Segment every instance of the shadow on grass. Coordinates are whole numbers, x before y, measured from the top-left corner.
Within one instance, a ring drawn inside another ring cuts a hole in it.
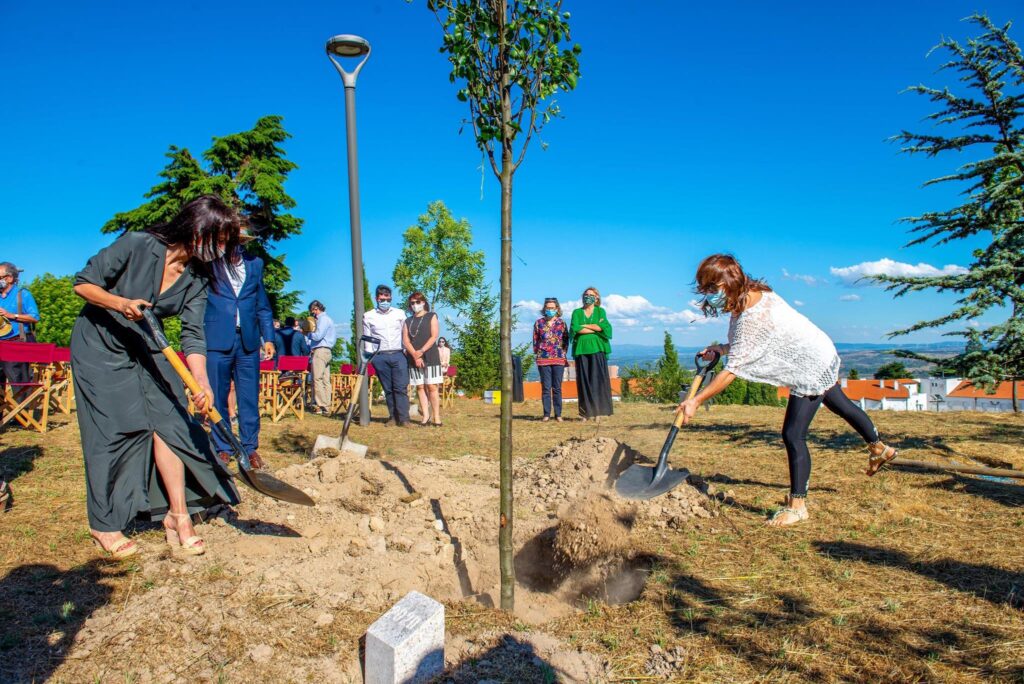
[[[28,473],[33,470],[35,461],[43,456],[43,449],[37,446],[20,446],[6,448],[0,451],[0,480],[11,482],[17,478]]]
[[[271,438],[271,445],[273,450],[281,453],[292,454],[306,455],[311,452],[315,440],[315,436],[294,431],[293,429],[289,428]]]
[[[926,485],[927,488],[938,489],[956,492],[963,492],[970,495],[987,499],[1009,507],[1018,508],[1024,505],[1024,481],[1020,480],[1004,481],[991,480],[953,474],[946,479]],[[907,469],[907,471],[921,474],[920,470]]]
[[[129,570],[129,566],[96,559],[64,572],[50,564],[27,564],[12,569],[0,581],[0,682],[46,682],[67,657],[77,634],[93,612],[107,603],[114,591],[107,581],[123,577]]]
[[[901,568],[941,583],[955,590],[971,594],[997,605],[1007,605],[1017,608],[1024,608],[1024,572],[1006,570],[986,565],[962,562],[951,559],[943,559],[932,561],[915,561],[901,551],[848,542],[819,542],[813,543],[819,553],[827,557],[854,560],[866,563]]]

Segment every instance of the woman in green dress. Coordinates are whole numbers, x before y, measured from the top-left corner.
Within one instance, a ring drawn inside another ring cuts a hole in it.
[[[583,307],[575,309],[572,314],[570,329],[572,337],[572,347],[575,364],[579,412],[582,420],[596,419],[600,416],[612,415],[612,399],[607,357],[611,352],[609,341],[612,337],[612,328],[605,311],[601,306],[600,292],[595,288],[590,286],[583,292],[582,299]]]
[[[171,221],[140,232],[127,233],[92,257],[75,279],[74,291],[87,302],[73,326],[71,356],[86,473],[87,507],[91,536],[104,551],[118,559],[136,554],[139,547],[122,532],[138,514],[148,514],[151,520],[162,520],[169,545],[195,556],[206,550],[192,526],[191,514],[216,503],[238,503],[238,494],[226,472],[215,464],[207,433],[187,411],[183,383],[145,331],[140,307],[150,307],[159,320],[178,315],[181,322],[181,343],[186,362],[204,391],[192,399],[199,410],[206,413],[213,397],[206,374],[204,321],[207,287],[216,285],[210,263],[237,247],[240,221],[236,213],[215,196],[203,196],[187,204]]]

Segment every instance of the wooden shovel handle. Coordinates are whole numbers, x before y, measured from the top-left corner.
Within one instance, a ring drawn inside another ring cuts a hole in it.
[[[162,352],[194,397],[203,392],[195,378],[180,357],[169,347],[165,347]],[[213,404],[213,397],[207,397],[208,409],[208,414],[211,420],[216,423],[221,422],[222,417]]]

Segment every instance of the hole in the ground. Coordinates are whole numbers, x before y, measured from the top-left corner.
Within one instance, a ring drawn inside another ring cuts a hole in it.
[[[619,605],[637,600],[641,595],[652,570],[658,559],[651,555],[639,555],[627,557],[612,556],[597,559],[583,566],[570,567],[557,554],[554,547],[557,525],[543,530],[521,548],[515,558],[516,580],[530,590],[554,595],[563,601],[577,607],[585,607],[588,601],[598,601],[612,605]]]

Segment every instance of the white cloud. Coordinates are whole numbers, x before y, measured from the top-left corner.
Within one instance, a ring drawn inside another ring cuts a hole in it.
[[[602,298],[602,305],[610,317],[624,317],[635,316],[639,314],[649,313],[662,310],[664,307],[657,306],[652,303],[641,295],[628,295],[610,294]]]
[[[855,294],[846,294],[848,295],[843,295],[839,297],[839,301],[846,302],[854,302],[862,300],[860,296]]]
[[[798,281],[810,286],[815,286],[828,282],[810,275],[798,274],[790,274],[787,269],[783,267],[782,272],[782,276],[784,280]]]
[[[967,321],[968,328],[969,327],[975,329],[981,328],[980,327],[980,322],[975,319],[971,319]]]
[[[654,327],[652,326],[644,326],[642,329],[643,332],[650,332],[654,330]]]
[[[806,304],[803,301],[799,300],[793,300],[793,305],[797,307],[802,307]]]
[[[538,312],[542,306],[542,303],[535,300],[521,300],[514,303],[513,308],[520,308],[528,310],[530,312]]]
[[[941,269],[923,262],[916,265],[902,262],[898,262],[888,258],[884,258],[877,261],[861,263],[845,267],[831,267],[829,272],[848,286],[868,286],[874,284],[871,280],[861,280],[869,276],[882,275],[908,277],[955,275],[966,273],[967,269],[961,266],[951,264],[945,265]]]

